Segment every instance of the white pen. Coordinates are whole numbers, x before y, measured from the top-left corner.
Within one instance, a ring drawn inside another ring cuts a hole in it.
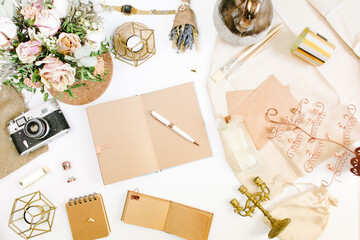
[[[164,117],[162,116],[158,113],[154,111],[151,111],[151,115],[156,119],[165,125],[168,126],[174,131],[187,140],[199,146],[199,145],[193,138],[176,126]]]

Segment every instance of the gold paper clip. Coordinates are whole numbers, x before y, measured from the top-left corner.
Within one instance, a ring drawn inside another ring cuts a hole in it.
[[[131,199],[134,200],[139,200],[140,198],[139,193],[139,189],[137,188],[134,189],[134,193],[135,194],[131,195]]]

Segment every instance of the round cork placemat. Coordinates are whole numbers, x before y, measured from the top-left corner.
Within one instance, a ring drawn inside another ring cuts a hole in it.
[[[62,98],[62,92],[52,89],[48,89],[51,95],[57,98],[57,100],[67,104],[74,105],[83,105],[94,101],[98,98],[105,92],[109,85],[112,79],[113,71],[113,63],[112,58],[109,52],[99,56],[104,59],[104,67],[105,71],[99,75],[106,81],[102,82],[96,82],[85,80],[87,81],[79,81],[74,83],[73,85],[84,83],[87,85],[85,85],[73,90],[74,97],[71,99],[68,93],[64,93]]]

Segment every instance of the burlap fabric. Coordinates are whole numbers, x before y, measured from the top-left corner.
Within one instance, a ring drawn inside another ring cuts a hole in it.
[[[6,176],[12,172],[16,170],[30,161],[41,154],[48,150],[48,146],[43,147],[34,152],[33,152],[26,156],[19,156],[13,143],[10,139],[9,133],[7,131],[7,122],[12,119],[20,115],[24,111],[28,111],[21,97],[16,90],[11,87],[2,85],[0,92],[0,167],[0,179]]]
[[[194,11],[187,5],[183,6],[184,5],[180,5],[175,16],[172,29],[178,26],[182,25],[189,24],[193,26],[197,29],[196,19]],[[189,1],[182,1],[185,2],[191,2]]]

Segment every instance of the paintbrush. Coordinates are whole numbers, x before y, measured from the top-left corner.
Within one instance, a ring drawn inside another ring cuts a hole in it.
[[[215,82],[217,82],[223,79],[227,79],[233,72],[239,69],[242,65],[244,63],[254,56],[261,50],[280,32],[283,25],[284,24],[280,24],[275,27],[266,35],[264,39],[253,45],[240,54],[240,55],[233,60],[222,67],[217,71],[210,76]]]

